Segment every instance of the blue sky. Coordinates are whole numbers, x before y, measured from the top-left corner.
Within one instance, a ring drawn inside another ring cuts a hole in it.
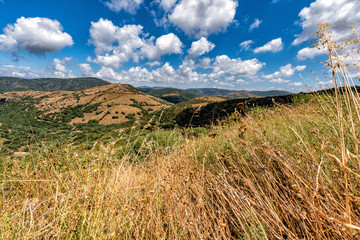
[[[338,21],[346,21],[356,27],[360,27],[360,3],[356,0],[255,0],[251,1],[243,0],[93,0],[0,0],[0,75],[30,78],[41,77],[70,77],[91,76],[117,83],[127,83],[136,86],[167,86],[183,88],[196,87],[215,87],[231,89],[261,90],[280,89],[296,92],[306,90],[308,86],[316,86],[316,81],[310,71],[315,71],[320,77],[326,69],[317,61],[323,61],[327,57],[309,46],[319,20],[333,24]],[[333,31],[339,40],[350,35],[340,28]]]

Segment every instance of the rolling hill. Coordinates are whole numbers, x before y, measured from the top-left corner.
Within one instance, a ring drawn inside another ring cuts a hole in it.
[[[219,96],[229,98],[251,97],[266,97],[279,96],[292,94],[291,92],[278,90],[260,91],[235,90],[231,90],[214,88],[191,88],[185,90],[188,91],[205,96]]]
[[[4,98],[8,101],[14,101],[26,98],[33,99],[35,108],[43,113],[37,119],[48,121],[73,124],[76,123],[86,123],[93,119],[101,124],[107,125],[112,124],[118,124],[145,114],[147,112],[155,111],[163,107],[167,106],[163,100],[150,96],[139,91],[130,85],[118,84],[111,84],[74,92],[68,91],[43,92],[37,91],[9,92],[0,94],[0,98]]]
[[[7,92],[0,94],[0,148],[11,149],[15,150],[24,149],[34,138],[43,141],[62,141],[71,143],[92,140],[105,139],[112,135],[117,135],[119,131],[126,131],[123,129],[129,129],[141,120],[154,112],[163,108],[168,108],[170,104],[158,98],[142,93],[130,85],[116,84],[110,84],[80,91],[59,91],[51,92],[27,91]]]
[[[172,103],[178,103],[186,101],[192,99],[202,96],[202,95],[184,90],[173,88],[162,88],[164,89],[153,90],[149,92],[148,93],[148,94],[162,99]]]
[[[139,90],[143,92],[163,99],[170,102],[174,103],[178,103],[190,100],[191,99],[203,96],[223,97],[230,99],[234,98],[255,97],[269,97],[287,95],[292,94],[291,92],[279,90],[259,91],[236,90],[232,90],[216,88],[190,88],[185,90],[173,88],[148,87],[138,87]]]
[[[0,77],[0,91],[4,92],[15,91],[44,91],[48,92],[53,91],[79,91],[99,86],[108,85],[112,83],[100,79],[94,78],[70,78],[66,79],[60,78],[45,78],[29,79],[9,77]]]

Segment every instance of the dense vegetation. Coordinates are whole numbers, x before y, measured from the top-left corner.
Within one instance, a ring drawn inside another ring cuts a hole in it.
[[[169,102],[174,103],[178,103],[182,102],[195,98],[202,96],[202,95],[197,94],[183,90],[172,88],[162,88],[164,89],[153,90],[149,92],[148,93],[148,94],[162,99]]]
[[[162,88],[140,87],[139,90],[143,92],[163,99],[170,102],[174,103],[178,103],[186,101],[202,96],[215,96],[224,97],[229,99],[233,98],[248,97],[256,97],[254,96],[263,97],[268,97],[288,95],[293,93],[286,91],[275,90],[263,91],[253,91],[239,90],[237,91],[224,89],[214,88],[191,88],[183,90],[174,88]]]
[[[85,113],[96,111],[98,104],[92,104],[71,106],[64,109],[60,112],[48,113],[39,110],[34,106],[41,100],[28,97],[24,97],[19,99],[8,100],[4,104],[0,104],[0,132],[1,148],[0,152],[8,153],[14,151],[28,151],[30,146],[34,147],[42,143],[47,144],[68,144],[73,143],[77,144],[84,143],[91,144],[96,140],[104,140],[114,135],[114,131],[125,127],[130,128],[134,123],[134,117],[127,122],[120,124],[115,124],[107,126],[102,125],[97,121],[90,121],[86,123],[75,124],[71,126],[69,123],[73,118],[80,117]]]
[[[91,88],[110,84],[109,82],[95,78],[71,78],[67,79],[55,78],[50,78],[28,79],[9,77],[0,77],[0,91],[6,92],[13,91],[26,91],[30,90],[37,91],[79,91]]]

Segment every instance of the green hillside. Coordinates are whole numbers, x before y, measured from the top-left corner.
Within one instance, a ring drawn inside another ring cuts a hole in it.
[[[182,102],[195,98],[202,96],[202,95],[194,93],[184,90],[173,88],[162,88],[164,89],[155,90],[148,92],[148,94],[162,99],[172,103],[178,103]]]
[[[268,91],[250,91],[251,94],[256,96],[263,97],[267,97],[280,96],[292,94],[292,93],[288,91],[276,90],[270,90]]]
[[[201,95],[206,96],[223,96],[234,91],[231,90],[215,88],[190,88],[185,90],[187,91]]]
[[[287,91],[278,90],[258,91],[236,90],[232,90],[217,88],[191,88],[183,90],[179,89],[171,88],[165,88],[159,89],[159,87],[154,88],[152,87],[138,87],[139,90],[145,93],[161,98],[170,102],[177,103],[189,100],[197,97],[204,96],[213,96],[224,97],[229,99],[233,98],[254,97],[268,97],[288,95],[293,93]],[[180,96],[174,96],[178,94]]]
[[[36,91],[79,91],[99,86],[107,85],[112,83],[100,79],[94,78],[70,78],[66,79],[58,78],[45,78],[29,79],[9,77],[0,77],[0,91],[6,92],[11,91],[27,91],[31,90]]]

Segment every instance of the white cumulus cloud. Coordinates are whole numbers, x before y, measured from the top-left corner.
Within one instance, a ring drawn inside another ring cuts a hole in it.
[[[303,83],[301,82],[295,82],[287,84],[290,86],[293,86],[298,87],[303,85]]]
[[[204,58],[199,59],[198,64],[199,67],[205,69],[211,68],[211,64],[212,60],[211,58],[206,57]]]
[[[205,37],[202,37],[197,41],[192,42],[191,47],[188,52],[190,57],[197,57],[209,52],[215,47],[215,44],[212,43],[208,41]]]
[[[302,60],[304,60],[308,58],[313,59],[314,57],[319,55],[324,54],[324,52],[317,48],[307,47],[298,51],[297,55],[297,59]]]
[[[158,59],[162,56],[168,54],[174,54],[172,53],[178,54],[182,52],[181,47],[182,49],[182,43],[178,37],[172,33],[169,34],[165,35],[164,35],[157,38],[155,44],[148,44],[143,47],[142,51],[144,54],[149,60]]]
[[[89,64],[80,64],[80,70],[84,76],[90,76],[108,80],[112,82],[118,82],[138,85],[143,84],[152,84],[156,83],[169,84],[187,84],[192,83],[213,84],[219,86],[226,81],[226,84],[237,84],[246,82],[241,78],[247,78],[254,79],[260,70],[265,64],[256,59],[242,60],[240,58],[232,59],[225,55],[217,57],[214,62],[209,58],[199,59],[203,60],[204,68],[208,68],[208,73],[197,72],[196,69],[201,66],[192,59],[185,59],[181,65],[176,69],[174,68],[167,62],[160,67],[152,70],[138,66],[126,70],[116,71],[111,68],[103,66],[98,72],[94,72]]]
[[[240,58],[234,59],[230,59],[228,56],[224,55],[220,55],[222,56],[217,56],[213,65],[214,72],[215,76],[223,75],[224,74],[228,74],[233,75],[239,77],[251,77],[257,74],[260,69],[266,64],[261,62],[257,59],[256,58],[248,60],[241,60]]]
[[[167,12],[171,10],[175,5],[177,1],[178,0],[156,0],[156,1],[164,10],[165,11]]]
[[[93,71],[90,65],[86,63],[81,63],[83,64],[79,64],[79,69],[82,74],[87,77],[92,76],[94,75]]]
[[[147,62],[146,64],[151,67],[153,67],[161,65],[162,64],[158,61],[154,61],[150,62]]]
[[[294,75],[295,71],[302,71],[306,69],[306,66],[304,65],[299,65],[295,67],[292,66],[292,64],[287,64],[287,65],[280,67],[280,71],[277,71],[272,74],[266,75],[265,77],[266,79],[283,78],[290,77]]]
[[[74,77],[71,70],[68,70],[66,66],[70,64],[70,62],[72,59],[72,57],[66,57],[62,59],[54,58],[53,61],[53,65],[54,73],[55,77],[62,78],[69,78]]]
[[[175,7],[171,14],[168,17],[171,22],[183,30],[186,34],[190,35],[194,35],[198,37],[205,36],[225,30],[228,26],[233,20],[236,12],[236,8],[238,4],[237,1],[231,0],[181,0]]]
[[[143,0],[109,0],[111,1],[106,1],[105,4],[109,9],[115,12],[119,12],[123,10],[129,13],[134,14],[135,14]]]
[[[293,41],[293,45],[297,45],[313,38],[318,25],[318,22],[327,23],[331,26],[338,22],[346,22],[350,25],[353,25],[356,29],[360,29],[360,1],[356,0],[316,0],[307,7],[302,9],[299,14],[300,20],[300,24],[302,28],[302,32],[295,37],[297,38]],[[336,41],[340,41],[348,38],[352,32],[346,30],[342,24],[333,26],[335,27],[331,30]]]
[[[278,39],[274,39],[264,45],[265,46],[259,47],[254,49],[254,53],[267,52],[278,52],[282,50],[283,49],[283,45],[282,38],[276,38]]]
[[[178,37],[172,33],[161,36],[154,42],[155,38],[153,37],[147,38],[147,35],[143,33],[143,27],[140,25],[126,25],[122,27],[115,26],[111,20],[101,19],[97,22],[92,22],[90,30],[90,43],[95,46],[95,50],[96,58],[94,59],[88,58],[88,61],[95,62],[101,66],[116,69],[123,65],[125,63],[131,60],[136,62],[145,57],[151,60],[154,59],[158,59],[165,54],[181,53],[182,43]]]
[[[29,18],[21,17],[16,20],[16,23],[7,25],[3,30],[5,33],[0,35],[0,50],[6,51],[10,51],[16,53],[21,50],[24,50],[34,54],[44,54],[47,52],[53,52],[58,51],[67,46],[72,46],[74,42],[73,41],[71,36],[67,33],[63,32],[62,27],[57,20],[53,20],[46,18],[41,18],[37,17],[33,18]]]
[[[286,80],[281,78],[278,78],[270,80],[271,83],[279,83],[277,84],[289,83],[290,81],[291,80]]]

